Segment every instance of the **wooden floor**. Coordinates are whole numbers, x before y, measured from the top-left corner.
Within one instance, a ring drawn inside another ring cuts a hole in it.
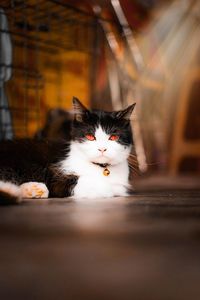
[[[20,206],[0,207],[0,296],[1,300],[62,299],[93,299],[154,300],[158,299],[167,300],[190,300],[200,299],[200,190],[149,191],[136,191],[132,197],[87,201],[77,203],[71,200],[63,199],[36,200],[26,201]]]

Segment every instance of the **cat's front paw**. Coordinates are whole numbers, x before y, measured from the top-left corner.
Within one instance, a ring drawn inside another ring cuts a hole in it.
[[[21,195],[22,198],[48,198],[49,192],[45,184],[44,183],[36,182],[28,182],[20,185]]]

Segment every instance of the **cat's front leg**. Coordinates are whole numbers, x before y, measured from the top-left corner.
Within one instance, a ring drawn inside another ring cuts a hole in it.
[[[50,193],[50,197],[59,197],[57,198],[69,197],[72,195],[73,191],[74,188],[77,183],[78,179],[78,176],[71,174],[65,175],[61,173],[57,173],[55,176],[51,177],[51,179],[48,183],[48,185]]]

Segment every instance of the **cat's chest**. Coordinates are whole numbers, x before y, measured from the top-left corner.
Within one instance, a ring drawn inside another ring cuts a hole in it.
[[[93,172],[86,174],[82,174],[79,178],[77,185],[75,187],[74,192],[74,196],[80,198],[85,197],[89,198],[102,197],[125,196],[126,194],[126,187],[128,183],[128,182],[124,179],[126,176],[122,178],[119,173],[114,173],[110,169],[110,173],[107,177],[103,173],[103,169],[101,170],[96,171],[98,172]]]
[[[87,197],[88,198],[103,197],[124,196],[126,195],[126,191],[128,184],[128,166],[126,162],[118,166],[108,166],[109,173],[110,172],[108,176],[105,176],[105,168],[98,166],[90,165],[80,161],[72,164],[69,160],[65,165],[65,171],[76,174],[79,178],[77,184],[74,189],[74,196],[78,198],[83,198]]]

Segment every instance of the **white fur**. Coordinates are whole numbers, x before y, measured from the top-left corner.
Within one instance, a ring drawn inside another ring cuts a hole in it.
[[[1,191],[10,195],[17,198],[21,198],[21,194],[19,186],[16,185],[12,183],[8,182],[0,181],[0,191]]]
[[[130,152],[130,147],[126,147],[114,141],[109,140],[109,136],[99,127],[95,133],[96,141],[87,141],[82,143],[72,142],[69,155],[61,164],[61,170],[66,173],[75,174],[79,176],[78,182],[74,190],[74,197],[79,198],[109,197],[118,196],[127,196],[128,179],[129,171],[127,159]],[[111,164],[108,168],[110,171],[110,176],[104,176],[103,171],[104,169],[99,166],[91,162]],[[102,153],[97,149],[106,149],[106,151]]]

